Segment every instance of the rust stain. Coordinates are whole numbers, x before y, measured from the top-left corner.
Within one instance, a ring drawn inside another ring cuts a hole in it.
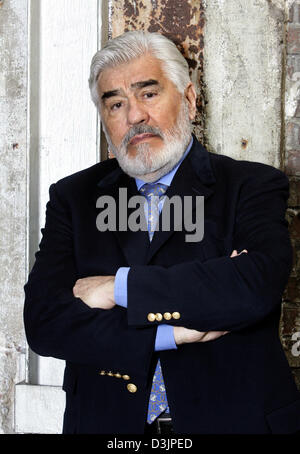
[[[4,0],[0,0],[0,7],[2,7],[4,3]]]
[[[203,71],[203,58],[205,18],[203,0],[146,0],[142,1],[134,0],[116,0],[112,3],[111,22],[112,37],[116,37],[126,31],[135,30],[146,30],[152,32],[158,32],[171,39],[177,46],[186,59],[189,65],[191,79],[195,85],[197,93],[197,114],[194,123],[194,132],[200,141],[204,140],[205,107],[206,103],[204,92]]]
[[[246,149],[248,145],[248,140],[246,139],[242,139],[241,141],[241,145],[243,149]]]
[[[18,143],[14,143],[12,146],[14,150],[19,148],[19,144]]]

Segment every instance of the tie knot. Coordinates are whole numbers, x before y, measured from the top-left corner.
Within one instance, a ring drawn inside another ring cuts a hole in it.
[[[155,196],[160,198],[164,195],[168,187],[167,185],[160,183],[145,183],[140,189],[140,193],[145,196],[148,200],[152,198],[151,197]]]

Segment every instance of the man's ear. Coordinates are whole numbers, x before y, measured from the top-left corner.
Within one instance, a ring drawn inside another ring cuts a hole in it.
[[[186,101],[187,101],[189,110],[189,118],[190,120],[194,120],[196,113],[196,99],[197,97],[195,88],[192,82],[190,82],[187,86],[184,92],[184,96]]]

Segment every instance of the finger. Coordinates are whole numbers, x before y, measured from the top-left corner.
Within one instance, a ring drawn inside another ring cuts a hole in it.
[[[74,286],[73,289],[73,294],[77,296],[80,292],[80,287],[78,286]]]
[[[75,297],[79,297],[81,294],[81,290],[80,286],[76,284],[73,288],[73,294]]]
[[[184,333],[188,342],[200,342],[206,334],[206,332],[203,332],[195,330],[184,328]]]
[[[201,341],[204,342],[214,340],[228,333],[228,331],[210,331],[208,332],[207,332]]]
[[[245,249],[244,249],[239,253],[237,253],[237,250],[233,250],[233,251],[230,257],[232,257],[230,258],[238,256],[243,253],[247,253],[249,252]]]
[[[197,342],[202,342],[207,333],[205,332],[198,332],[197,330],[197,335],[198,339]]]
[[[217,336],[215,332],[207,332],[199,342],[206,342],[214,339],[220,336]]]

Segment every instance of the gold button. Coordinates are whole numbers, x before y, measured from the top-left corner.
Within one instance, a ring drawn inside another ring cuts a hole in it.
[[[127,386],[128,391],[132,393],[135,393],[137,390],[137,386],[131,383],[130,382]]]
[[[178,320],[180,317],[181,316],[179,312],[173,312],[172,315],[173,319],[174,319]]]
[[[113,376],[113,374],[110,370],[110,373],[109,371],[107,375],[109,376]]]
[[[152,322],[157,319],[156,318],[156,317],[154,313],[149,313],[147,317],[148,321]]]
[[[161,321],[163,317],[161,313],[157,313],[156,312],[155,317],[157,321]]]
[[[117,378],[121,378],[121,374],[120,373],[116,373],[113,375]]]
[[[103,375],[105,375],[107,373],[103,370],[98,374]]]
[[[121,377],[125,380],[129,380],[130,378],[130,376],[128,375],[124,375]]]
[[[165,312],[163,316],[165,320],[170,320],[172,317],[171,313],[167,312]]]

